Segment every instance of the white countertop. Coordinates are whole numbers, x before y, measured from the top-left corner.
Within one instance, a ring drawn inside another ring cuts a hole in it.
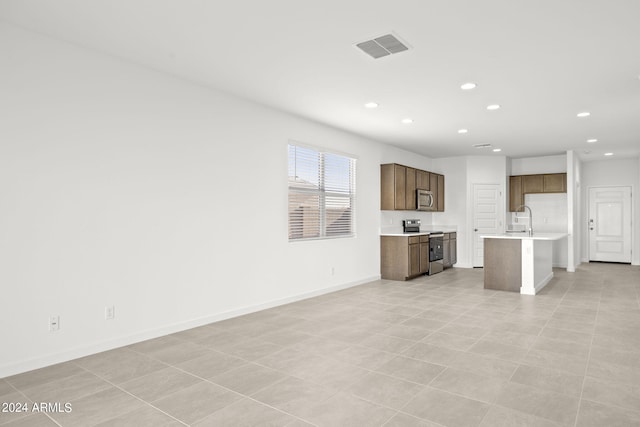
[[[440,227],[436,225],[437,226],[433,226],[427,225],[429,226],[422,226],[421,228],[421,232],[423,232],[442,231],[444,233],[450,233],[457,232],[457,227],[448,226],[444,226]]]
[[[457,231],[454,229],[438,228],[434,228],[431,230],[424,230],[424,229],[419,232],[409,232],[405,233],[401,231],[384,231],[379,234],[382,236],[399,236],[403,237],[412,236],[429,235],[435,231],[437,232],[441,231],[444,233],[452,233]]]
[[[383,232],[379,235],[382,236],[393,236],[408,237],[412,236],[429,235],[432,233],[430,232],[426,232],[420,231],[422,232],[409,232],[405,233],[401,232]]]
[[[538,233],[534,232],[532,237],[526,232],[516,232],[514,233],[508,233],[492,235],[482,235],[479,237],[485,238],[506,239],[529,240],[559,240],[567,236],[567,233]]]

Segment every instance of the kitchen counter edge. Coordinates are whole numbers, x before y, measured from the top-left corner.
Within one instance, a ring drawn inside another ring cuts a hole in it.
[[[534,232],[533,236],[529,236],[528,233],[510,233],[491,235],[482,235],[479,237],[485,238],[504,239],[527,240],[559,240],[569,235],[566,233],[536,233]]]

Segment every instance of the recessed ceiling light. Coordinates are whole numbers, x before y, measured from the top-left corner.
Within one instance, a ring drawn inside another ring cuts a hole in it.
[[[489,110],[497,110],[501,108],[501,106],[497,104],[491,104],[493,105],[488,105],[487,108]]]
[[[585,142],[590,143],[595,143],[599,140],[595,139],[589,139]]]
[[[466,129],[459,129],[458,132],[460,134],[464,134],[468,133],[468,130]]]
[[[588,112],[581,112],[577,114],[578,115],[576,116],[581,118],[590,116],[590,113]]]
[[[461,87],[462,90],[470,90],[475,88],[478,86],[474,83],[472,82],[468,82],[461,85]]]
[[[493,152],[499,152],[503,151],[499,148],[495,148],[494,150],[493,148]]]
[[[400,121],[404,124],[409,124],[413,123],[413,119],[409,118],[405,118]]]
[[[373,109],[378,107],[379,105],[378,103],[374,102],[369,102],[364,105],[366,108]]]
[[[609,153],[604,153],[605,156],[611,156],[615,153],[607,152]]]

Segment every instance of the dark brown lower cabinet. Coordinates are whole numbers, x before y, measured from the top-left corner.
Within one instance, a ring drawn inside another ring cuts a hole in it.
[[[445,268],[451,267],[457,263],[457,232],[452,232],[450,233],[444,233],[443,242],[443,263]]]
[[[420,236],[420,274],[426,274],[429,270],[429,240],[428,236]]]
[[[381,275],[382,279],[391,280],[407,280],[418,276],[427,272],[429,264],[429,253],[428,236],[381,236]]]
[[[420,274],[420,246],[419,242],[409,244],[409,266],[408,270],[409,272],[409,276],[416,276]]]

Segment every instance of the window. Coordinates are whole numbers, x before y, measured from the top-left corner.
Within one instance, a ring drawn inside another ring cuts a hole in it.
[[[342,155],[320,151],[316,149],[293,145],[288,145],[288,202],[289,240],[318,239],[355,236],[354,220],[355,216],[355,174],[356,160]]]

